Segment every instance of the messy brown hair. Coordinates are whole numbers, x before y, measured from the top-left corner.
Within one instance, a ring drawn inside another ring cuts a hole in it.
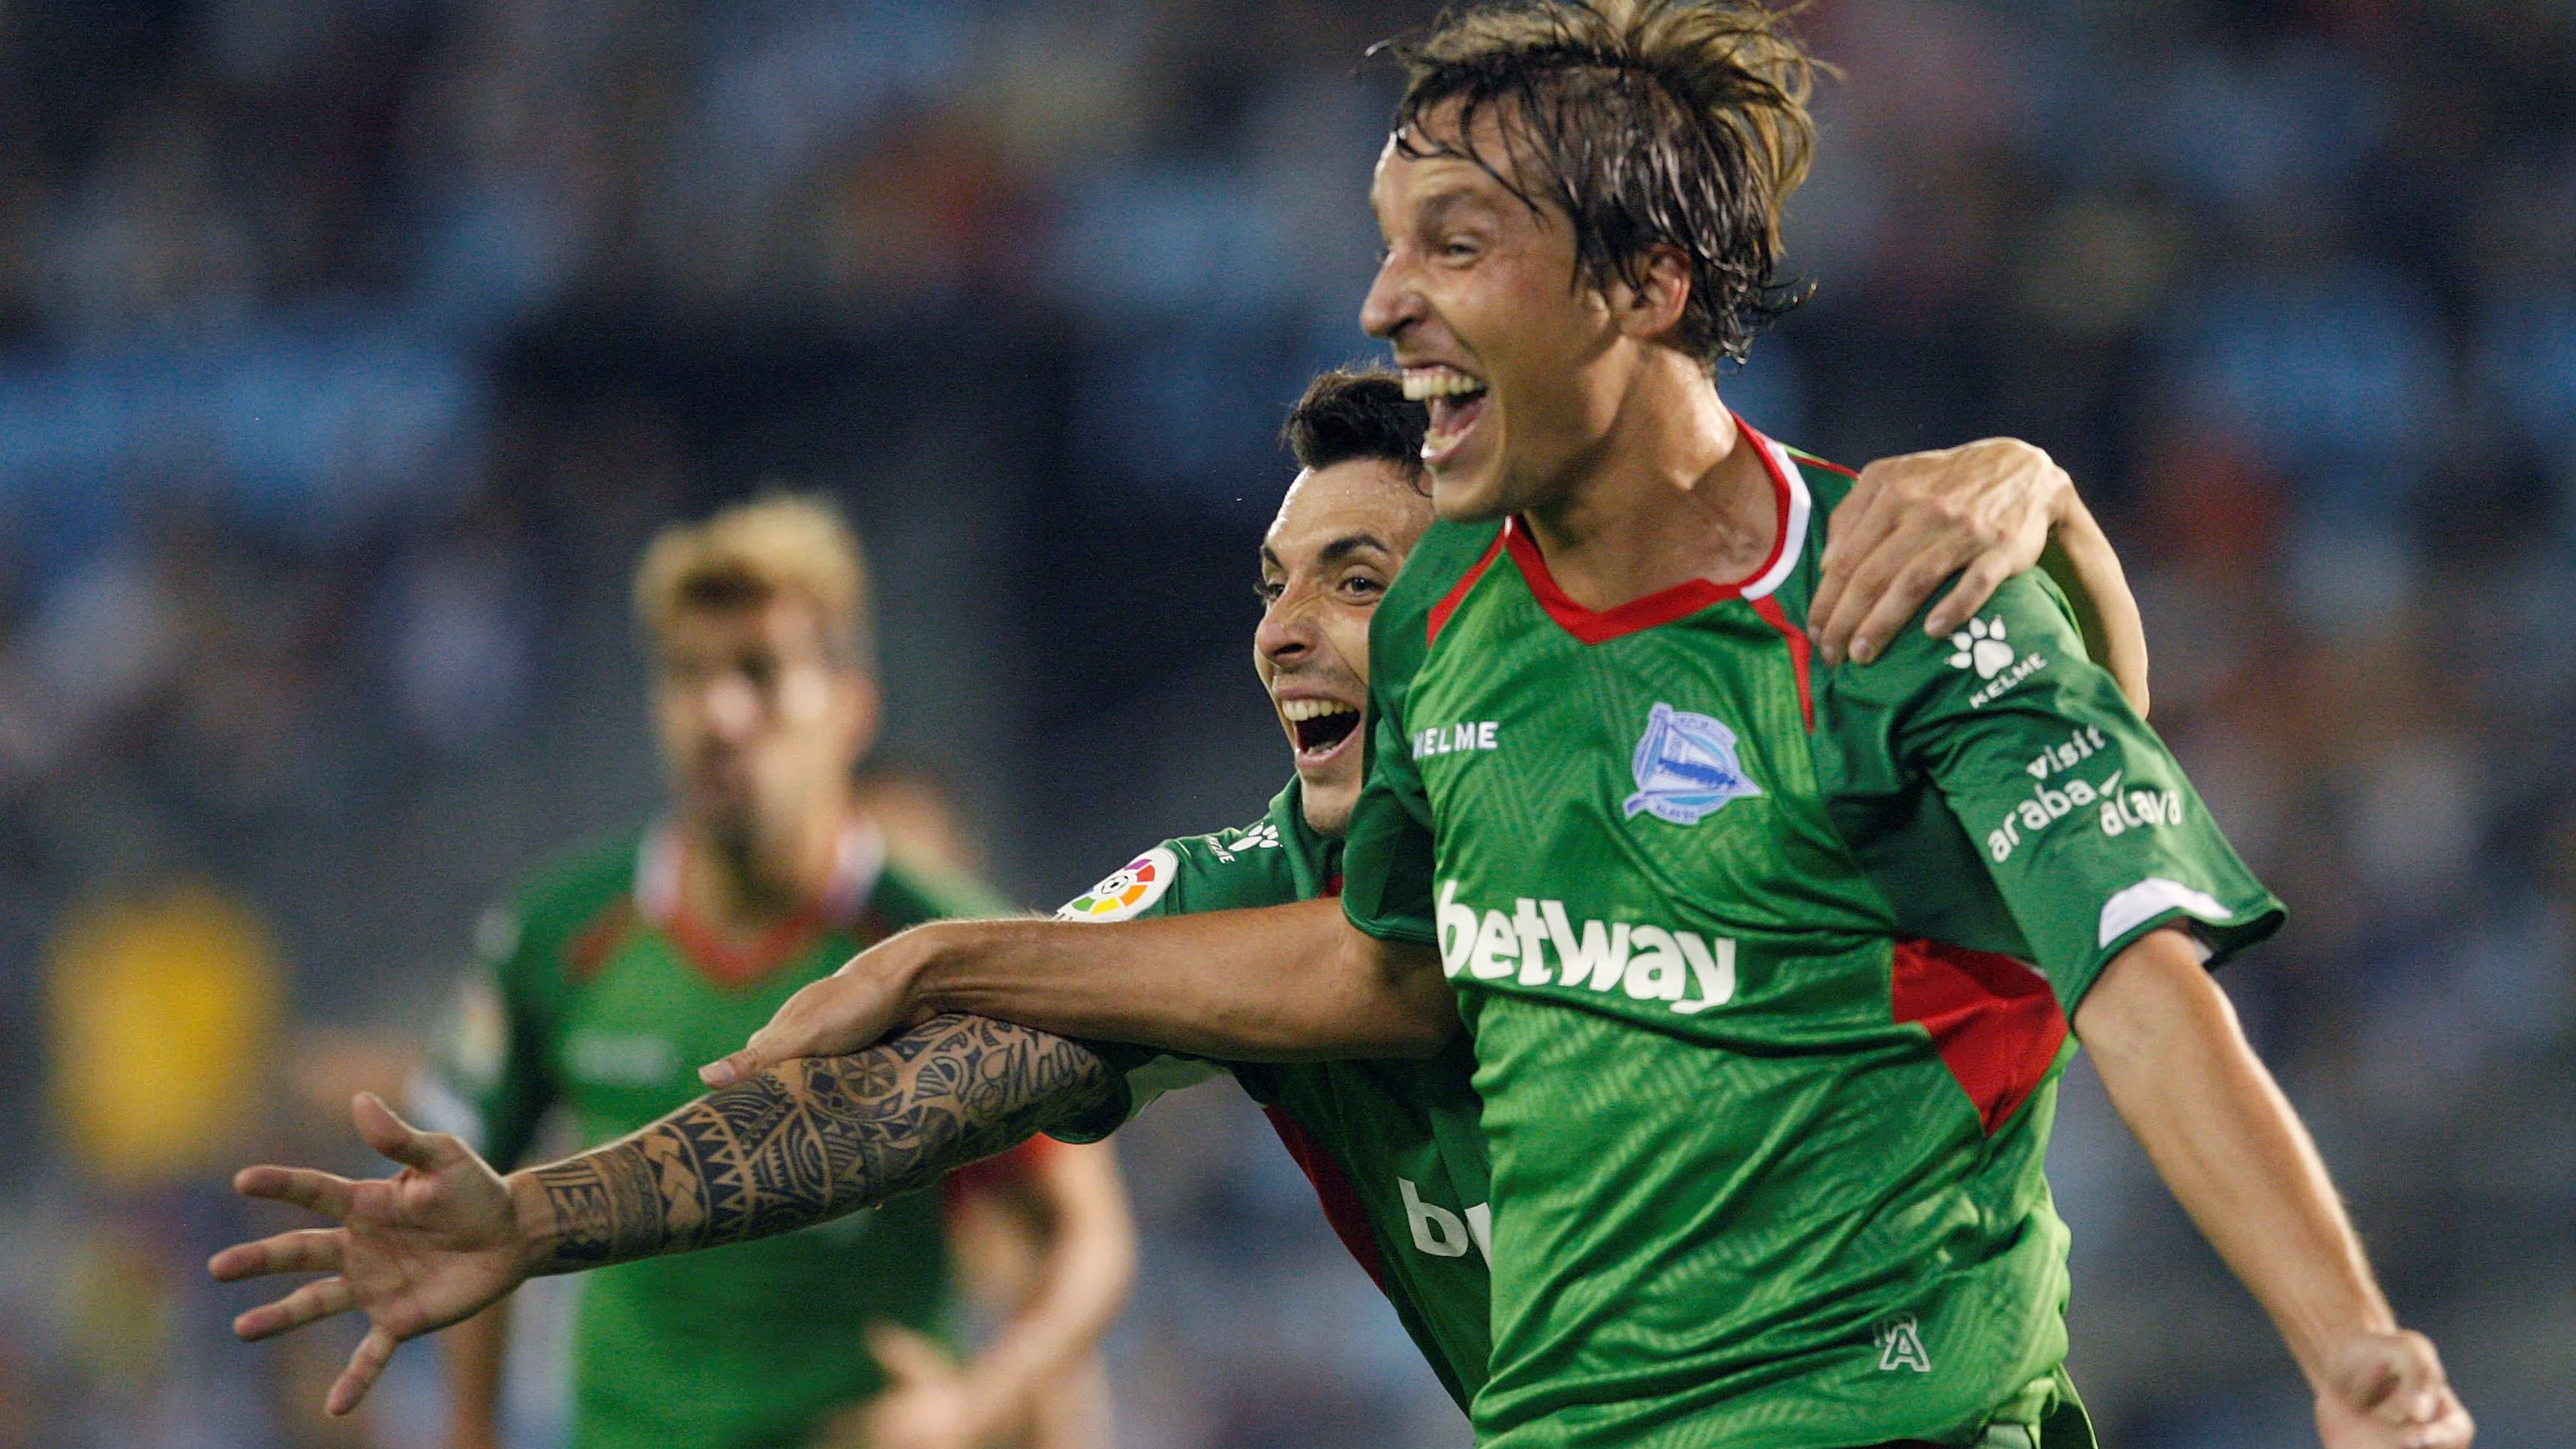
[[[1704,363],[1744,358],[1756,334],[1805,295],[1780,280],[1780,206],[1805,178],[1816,138],[1806,103],[1815,63],[1786,28],[1786,13],[1751,0],[1492,0],[1447,11],[1427,29],[1381,45],[1407,72],[1395,120],[1398,151],[1412,158],[1441,155],[1471,160],[1534,209],[1551,200],[1572,219],[1580,281],[1643,285],[1653,248],[1676,247],[1689,259],[1692,285],[1674,341]],[[1477,155],[1470,141],[1478,115],[1489,107],[1502,119],[1503,157]],[[1425,127],[1433,112],[1455,104],[1437,139]]]

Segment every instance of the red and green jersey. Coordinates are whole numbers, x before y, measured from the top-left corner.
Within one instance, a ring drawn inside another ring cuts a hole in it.
[[[1103,1134],[1161,1092],[1229,1071],[1259,1105],[1314,1186],[1335,1232],[1388,1297],[1404,1327],[1462,1409],[1484,1380],[1488,1355],[1487,1174],[1469,1051],[1461,1040],[1435,1058],[1300,1064],[1211,1063],[1124,1046],[1095,1044],[1121,1075],[1122,1098],[1097,1121],[1055,1133],[1083,1141]],[[1340,843],[1318,835],[1304,820],[1298,784],[1290,782],[1262,820],[1243,828],[1165,841],[1062,908],[1063,919],[1110,920],[1278,905],[1330,895],[1339,888]]]
[[[1990,1425],[2041,1424],[2084,1438],[2063,1368],[2066,1241],[2042,1169],[2071,1014],[2103,966],[2146,931],[2185,922],[2218,960],[2276,929],[2282,910],[2232,852],[2165,748],[2084,652],[2062,598],[2040,577],[2015,578],[1953,639],[1906,631],[1878,664],[1822,668],[1800,630],[1841,475],[1755,438],[1776,490],[1780,542],[1771,561],[1740,586],[1693,582],[1596,614],[1565,596],[1523,524],[1435,525],[1373,621],[1371,774],[1345,853],[1347,914],[1363,931],[1438,948],[1472,1035],[1492,1174],[1493,1358],[1473,1414],[1487,1446],[1830,1449],[1908,1439],[1970,1444]]]
[[[736,1048],[794,992],[885,935],[935,917],[998,914],[1006,908],[978,889],[888,861],[875,828],[857,825],[845,836],[837,888],[827,900],[748,949],[730,946],[691,918],[679,900],[680,837],[662,829],[571,860],[487,918],[460,1011],[414,1096],[425,1120],[465,1138],[505,1170],[525,1153],[542,1115],[558,1104],[570,1110],[585,1146],[607,1142],[648,1124],[703,1094],[694,1067]],[[818,1418],[878,1391],[884,1382],[861,1337],[872,1321],[936,1330],[948,1305],[946,1249],[937,1196],[925,1191],[794,1234],[689,1254],[643,1260],[586,1273],[574,1333],[574,1443],[582,1449],[766,1449],[805,1445]]]

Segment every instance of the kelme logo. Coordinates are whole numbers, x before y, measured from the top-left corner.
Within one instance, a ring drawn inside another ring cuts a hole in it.
[[[1948,661],[1953,668],[1965,670],[1973,668],[1980,679],[1991,679],[2015,661],[2015,650],[2006,638],[2005,621],[1997,618],[1974,618],[1967,627],[1953,634],[1950,641],[1954,650]]]
[[[1643,812],[1677,825],[1693,826],[1734,799],[1763,793],[1745,777],[1738,758],[1736,736],[1726,725],[1707,715],[1674,710],[1667,702],[1653,704],[1647,726],[1632,756],[1632,774],[1638,791],[1623,802],[1623,814],[1630,819]]]

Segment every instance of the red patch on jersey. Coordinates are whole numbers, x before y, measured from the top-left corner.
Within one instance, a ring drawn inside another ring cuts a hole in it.
[[[1426,634],[1426,647],[1437,639],[1449,619],[1501,551],[1509,527],[1508,523],[1477,562],[1466,571],[1429,613]]]
[[[2041,1084],[2068,1035],[2068,1025],[2046,979],[2034,967],[2008,956],[1926,941],[1906,941],[1895,944],[1890,1002],[1896,1022],[1923,1024],[1948,1070],[1970,1099],[1988,1136],[2005,1124]]]
[[[1284,1146],[1315,1189],[1325,1215],[1338,1238],[1382,1293],[1386,1290],[1377,1246],[1358,1192],[1339,1163],[1311,1133],[1275,1107],[1263,1110]]]
[[[753,940],[737,946],[714,933],[682,906],[674,910],[665,928],[687,962],[701,975],[720,988],[741,990],[766,978],[800,955],[830,928],[820,907],[809,907],[770,928]]]
[[[1794,667],[1797,691],[1805,725],[1810,734],[1814,729],[1814,712],[1810,686],[1810,664],[1811,642],[1805,633],[1791,624],[1775,597],[1767,595],[1751,601],[1755,612],[1781,634],[1788,647]]]
[[[597,976],[609,960],[625,942],[637,920],[637,911],[630,897],[621,896],[571,940],[563,950],[569,984],[579,985]]]

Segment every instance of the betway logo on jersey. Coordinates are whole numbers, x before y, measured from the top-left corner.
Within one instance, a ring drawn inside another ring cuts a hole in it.
[[[1457,1212],[1423,1199],[1415,1182],[1399,1176],[1397,1181],[1415,1248],[1430,1256],[1449,1258],[1464,1257],[1471,1246],[1490,1264],[1491,1256],[1491,1214],[1489,1204],[1477,1202]]]
[[[1525,986],[1558,985],[1605,993],[1616,989],[1639,1001],[1662,1001],[1675,1013],[1692,1016],[1729,1002],[1736,985],[1736,941],[1648,924],[1572,920],[1562,901],[1518,897],[1510,914],[1459,902],[1457,881],[1442,884],[1437,899],[1437,926],[1445,975],[1494,980],[1508,977]]]

